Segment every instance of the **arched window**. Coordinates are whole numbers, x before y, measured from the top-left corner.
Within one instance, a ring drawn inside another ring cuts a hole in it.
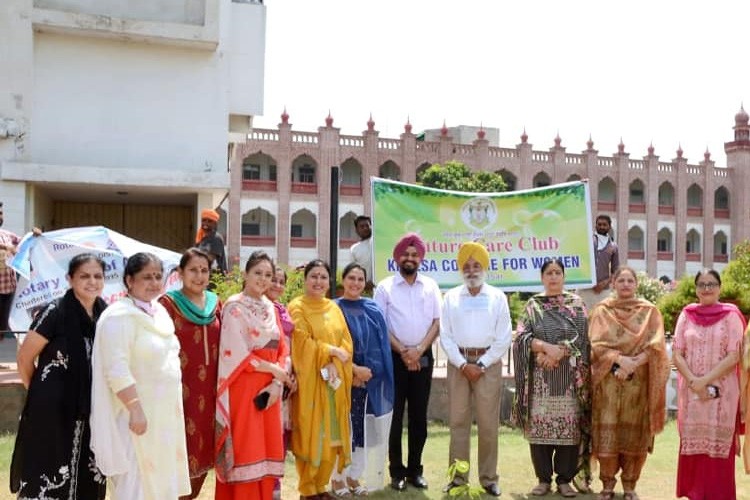
[[[729,191],[723,185],[715,190],[714,195],[714,214],[716,218],[730,218],[730,198]]]
[[[612,211],[616,210],[616,184],[610,177],[606,177],[600,181],[598,187],[598,209],[601,211]]]
[[[644,259],[645,254],[644,249],[644,234],[640,227],[634,226],[628,230],[628,259]]]
[[[701,255],[701,239],[700,235],[697,230],[692,229],[687,233],[686,240],[686,261],[700,261]]]
[[[341,172],[340,195],[362,196],[362,167],[360,163],[353,158],[349,158],[341,164]]]
[[[658,193],[658,213],[661,215],[674,215],[675,211],[674,194],[675,193],[674,188],[670,182],[666,181],[659,186]]]
[[[728,239],[726,235],[723,231],[718,231],[714,236],[714,262],[728,262]]]
[[[577,181],[581,180],[581,176],[577,174],[572,174],[567,178],[567,182],[570,182]]]
[[[259,152],[244,158],[242,166],[242,190],[267,191],[277,191],[277,170],[276,161],[268,155]]]
[[[379,176],[382,178],[394,180],[400,180],[400,169],[393,161],[389,160],[380,166],[379,171]]]
[[[348,248],[359,240],[359,238],[355,230],[354,222],[357,216],[354,212],[350,211],[339,219],[339,248]]]
[[[540,172],[535,175],[533,179],[532,184],[534,188],[545,187],[551,185],[551,179],[546,172]]]
[[[673,252],[673,233],[667,228],[661,228],[657,235],[657,260],[667,260],[671,261],[674,259]]]
[[[291,218],[290,233],[290,247],[314,248],[316,244],[316,217],[312,212],[306,209],[300,209],[293,214]]]
[[[687,215],[699,217],[703,216],[703,191],[701,187],[696,184],[692,184],[687,191]]]
[[[249,211],[242,215],[241,237],[243,246],[275,246],[276,220],[273,214],[260,207],[258,207]]]
[[[505,169],[503,169],[496,172],[497,174],[501,176],[506,185],[508,191],[513,191],[517,189],[517,177],[511,172]]]
[[[292,193],[317,194],[317,164],[314,159],[307,155],[301,155],[292,162]]]
[[[629,185],[629,211],[632,213],[645,213],[645,190],[643,182],[637,178]]]

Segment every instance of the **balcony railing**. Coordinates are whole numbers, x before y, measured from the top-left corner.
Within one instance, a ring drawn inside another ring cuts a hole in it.
[[[339,242],[339,248],[349,248],[360,240],[356,239],[340,239]]]
[[[242,189],[245,190],[255,191],[272,192],[277,192],[277,181],[253,180],[242,180]]]
[[[628,250],[628,259],[641,260],[645,259],[645,252],[641,250],[642,251],[632,250]]]
[[[701,207],[688,207],[687,210],[687,215],[691,217],[702,217],[703,215],[703,208]]]
[[[672,261],[674,260],[674,256],[673,252],[672,252],[661,251],[657,252],[657,260],[664,261]]]
[[[309,238],[301,237],[291,237],[290,242],[290,247],[301,248],[315,248],[316,244],[316,238],[314,237]]]
[[[714,211],[714,216],[715,218],[728,219],[730,218],[730,210],[728,209],[723,209],[715,208]]]
[[[362,196],[362,187],[358,185],[346,185],[342,184],[340,187],[340,195],[345,196]]]
[[[713,261],[717,263],[727,263],[728,261],[728,255],[724,254],[714,254]]]
[[[272,247],[276,245],[276,239],[274,235],[269,236],[255,235],[242,235],[241,240],[242,246],[265,247]]]
[[[603,211],[615,211],[616,209],[616,202],[598,201],[597,206],[598,206],[598,210]]]
[[[700,262],[701,260],[701,253],[693,253],[690,252],[686,253],[686,261],[691,262]]]
[[[629,209],[630,213],[644,213],[646,212],[646,208],[645,203],[629,203]]]
[[[675,213],[675,209],[674,205],[659,205],[658,208],[658,214],[661,215],[674,215]]]
[[[294,193],[303,194],[317,194],[317,184],[313,183],[292,182],[292,187],[291,191]]]

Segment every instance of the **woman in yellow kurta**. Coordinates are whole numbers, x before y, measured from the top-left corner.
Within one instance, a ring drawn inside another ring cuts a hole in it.
[[[129,294],[106,309],[99,319],[93,349],[91,437],[91,447],[95,454],[97,465],[110,481],[109,496],[114,500],[173,500],[190,493],[182,398],[181,375],[179,356],[180,344],[174,332],[173,322],[164,308],[156,299],[161,294],[163,285],[163,266],[159,258],[150,253],[137,253],[129,258],[124,268],[124,281]]]
[[[303,498],[327,499],[333,497],[326,491],[335,463],[341,470],[350,463],[351,447],[349,417],[351,401],[352,363],[351,359],[353,348],[351,337],[343,314],[336,304],[325,296],[329,288],[330,267],[322,260],[313,260],[304,267],[304,295],[293,300],[288,306],[295,328],[292,337],[292,356],[298,382],[298,391],[292,395],[292,433],[291,448],[295,456],[299,479],[299,492]]]

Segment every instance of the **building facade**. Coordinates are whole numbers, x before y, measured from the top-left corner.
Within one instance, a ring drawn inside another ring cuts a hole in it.
[[[193,242],[199,209],[219,207],[229,192],[228,142],[245,140],[255,115],[262,114],[264,71],[266,10],[261,1],[201,0],[162,0],[151,2],[124,2],[116,0],[3,0],[0,12],[0,148],[0,200],[4,201],[5,227],[21,234],[34,225],[46,230],[73,226],[101,224],[152,244],[181,251]]]
[[[534,150],[525,131],[515,148],[491,147],[481,127],[470,145],[456,142],[445,125],[436,140],[419,141],[408,122],[399,138],[380,138],[371,117],[361,136],[342,135],[330,115],[316,133],[294,131],[285,110],[277,129],[254,129],[245,143],[236,145],[231,160],[229,255],[239,260],[260,246],[282,262],[295,266],[316,257],[328,255],[329,242],[331,166],[340,166],[338,262],[349,262],[349,246],[357,240],[352,221],[358,214],[369,214],[371,204],[369,182],[371,175],[414,183],[418,172],[433,164],[457,160],[476,170],[499,172],[510,189],[524,189],[588,178],[594,214],[609,214],[613,220],[614,236],[622,251],[621,261],[656,277],[677,278],[705,267],[723,268],[731,257],[732,246],[750,236],[750,130],[748,114],[742,108],[735,116],[734,139],[725,144],[726,166],[717,166],[707,150],[701,162],[690,164],[680,148],[673,159],[663,162],[651,146],[641,159],[632,158],[621,142],[613,156],[600,156],[591,138],[582,153],[568,153],[559,136],[547,151]]]

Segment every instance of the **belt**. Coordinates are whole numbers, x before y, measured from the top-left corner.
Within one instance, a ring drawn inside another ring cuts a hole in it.
[[[472,357],[479,357],[483,355],[488,351],[488,347],[479,348],[469,347],[459,347],[459,351],[465,358]]]

